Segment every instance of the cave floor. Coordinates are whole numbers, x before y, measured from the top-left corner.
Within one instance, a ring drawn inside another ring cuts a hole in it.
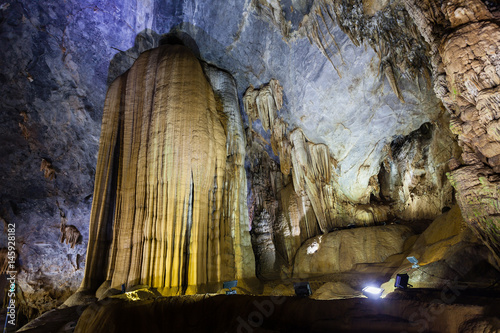
[[[500,289],[479,289],[457,285],[450,285],[442,289],[421,289],[417,288],[395,291],[380,299],[370,299],[361,297],[338,300],[316,300],[306,297],[284,296],[218,295],[213,294],[169,297],[160,297],[135,300],[131,298],[111,298],[86,306],[76,306],[50,311],[23,328],[18,332],[199,332],[400,332],[495,332],[500,331]]]

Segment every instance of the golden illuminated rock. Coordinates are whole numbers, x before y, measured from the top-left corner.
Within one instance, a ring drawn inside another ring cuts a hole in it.
[[[325,199],[324,186],[330,183],[330,157],[328,147],[323,144],[315,144],[307,140],[301,129],[296,129],[290,135],[290,140],[292,143],[292,177],[295,190],[298,193],[305,192],[310,200],[318,221],[319,227],[323,233],[328,232],[331,220],[328,214],[330,201]]]
[[[326,235],[320,235],[306,241],[297,252],[295,259],[294,270],[294,277],[304,278],[319,275],[349,271],[354,268],[356,264],[365,263],[380,263],[392,255],[403,252],[405,240],[413,234],[409,227],[400,225],[388,225],[382,226],[350,229],[333,232]]]
[[[457,199],[464,217],[468,224],[490,249],[500,264],[500,232],[499,184],[500,176],[500,144],[497,129],[497,123],[499,118],[500,84],[500,27],[485,2],[478,0],[468,0],[446,1],[440,6],[431,1],[404,0],[405,6],[433,51],[432,62],[435,80],[434,90],[452,115],[451,126],[452,130],[458,137],[458,142],[463,151],[461,161],[452,161],[453,171],[448,175],[457,192]]]
[[[461,152],[448,130],[425,122],[421,127],[404,138],[395,139],[390,145],[386,146],[387,152],[387,158],[383,161],[378,178],[380,185],[380,197],[392,202],[391,209],[395,212],[397,217],[403,220],[421,220],[426,219],[430,220],[441,214],[444,207],[452,207],[454,199],[452,187],[445,175],[449,171],[448,164],[450,156],[459,157]],[[444,127],[450,118],[442,118],[439,123]]]
[[[189,294],[219,290],[221,281],[253,277],[253,260],[249,239],[247,213],[241,209],[241,203],[246,203],[246,185],[243,166],[244,140],[237,138],[242,137],[241,120],[234,116],[234,110],[224,110],[228,100],[235,97],[233,90],[221,98],[223,103],[218,103],[200,63],[188,48],[180,45],[165,45],[141,54],[131,69],[112,83],[106,96],[91,218],[86,269],[82,289],[96,290],[106,280],[112,289],[137,285],[150,285],[166,295]]]
[[[329,189],[331,177],[330,153],[327,146],[323,144],[316,144],[307,139],[300,128],[288,133],[286,123],[277,116],[277,112],[283,105],[283,89],[277,80],[273,79],[258,90],[251,86],[247,89],[243,98],[245,109],[249,117],[250,129],[252,121],[260,119],[265,131],[270,131],[271,137],[271,145],[273,152],[279,156],[281,173],[285,176],[289,175],[291,169],[294,190],[301,197],[307,196],[308,200],[312,205],[321,232],[326,233],[332,226],[333,216],[333,195]],[[288,207],[283,207],[287,216]],[[301,214],[306,214],[303,208]]]
[[[437,217],[422,234],[410,237],[405,243],[404,252],[389,257],[384,263],[376,265],[361,265],[356,268],[365,272],[386,271],[392,271],[393,275],[391,280],[381,286],[387,292],[394,291],[394,279],[397,273],[406,272],[410,275],[410,283],[416,288],[429,288],[442,289],[449,285],[449,281],[474,281],[475,286],[489,287],[496,278],[498,268],[493,257],[487,247],[478,239],[467,225],[463,218],[459,207],[455,205],[447,212]],[[413,269],[412,264],[407,259],[408,255],[416,258],[420,267]]]

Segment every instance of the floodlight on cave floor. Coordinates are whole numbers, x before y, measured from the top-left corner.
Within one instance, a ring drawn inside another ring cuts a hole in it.
[[[369,298],[374,299],[376,299],[380,298],[384,290],[384,289],[371,286],[368,286],[362,289],[363,296],[364,295]]]
[[[408,283],[409,281],[409,275],[407,274],[397,274],[395,281],[394,287],[396,288],[405,289],[408,287],[412,287],[412,285]]]
[[[237,292],[236,290],[232,290],[233,287],[234,289],[237,285],[237,280],[231,280],[233,281],[229,281],[223,282],[223,289],[228,289],[230,290],[226,291],[226,295],[232,295],[237,294]]]
[[[312,291],[309,282],[296,282],[298,283],[294,283],[294,288],[296,296],[303,297],[307,297],[312,295]]]
[[[414,256],[411,256],[407,257],[407,260],[411,263],[413,264],[412,268],[418,268],[419,266],[418,261]]]

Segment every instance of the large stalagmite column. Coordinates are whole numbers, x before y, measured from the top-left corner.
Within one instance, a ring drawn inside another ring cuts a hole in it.
[[[244,142],[233,142],[226,130],[242,124],[231,124],[241,118],[228,119],[216,104],[216,99],[199,61],[188,48],[181,45],[165,45],[141,54],[131,69],[112,83],[106,96],[91,218],[86,270],[82,290],[94,290],[106,281],[111,288],[144,284],[157,288],[165,295],[187,294],[218,290],[221,286],[220,282],[236,278],[243,279],[253,277],[254,264],[247,229],[241,231],[242,219],[249,218],[238,209],[228,209],[246,202],[246,181],[241,176],[244,165],[233,163],[227,153],[227,147],[243,146],[238,152],[244,156]],[[241,267],[242,257],[252,267]]]

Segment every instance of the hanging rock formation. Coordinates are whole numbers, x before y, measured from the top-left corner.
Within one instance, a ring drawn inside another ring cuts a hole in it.
[[[405,6],[415,21],[422,35],[431,46],[433,71],[435,79],[434,90],[452,115],[450,127],[457,136],[463,152],[460,160],[452,160],[450,178],[457,191],[457,196],[464,218],[475,232],[495,254],[500,263],[500,207],[499,203],[500,159],[500,139],[497,129],[497,123],[500,116],[498,109],[500,98],[500,58],[500,28],[494,20],[496,8],[491,3],[475,0],[446,1],[440,6],[429,0],[424,1],[404,0]]]
[[[166,295],[191,294],[218,290],[225,280],[252,278],[254,264],[249,241],[247,213],[242,207],[246,202],[246,186],[243,166],[244,144],[234,82],[226,75],[213,68],[207,68],[216,94],[207,79],[200,63],[189,49],[181,45],[165,45],[141,54],[130,70],[113,82],[109,88],[105,104],[92,211],[86,269],[82,289],[94,290],[106,281],[103,287],[120,288],[123,283],[128,287],[140,284],[151,285]]]
[[[248,149],[249,175],[252,193],[249,203],[253,245],[257,263],[257,276],[269,279],[290,277],[300,248],[306,240],[349,227],[385,224],[394,220],[416,221],[432,220],[453,203],[453,190],[445,174],[450,171],[447,164],[450,157],[458,157],[460,149],[453,140],[450,130],[439,128],[439,124],[449,121],[443,110],[435,125],[427,123],[407,136],[396,136],[385,148],[385,157],[381,162],[379,174],[371,177],[367,190],[371,192],[370,201],[364,204],[354,203],[347,198],[338,185],[338,166],[327,145],[315,143],[308,139],[300,127],[289,131],[286,122],[277,114],[282,105],[275,101],[283,98],[283,90],[276,79],[258,88],[249,87],[243,98],[245,109],[249,116]],[[259,128],[252,128],[252,122],[261,121],[264,133],[258,134]],[[364,172],[363,165],[358,172]]]
[[[329,61],[340,77],[347,67],[339,44],[336,39],[334,30],[338,25],[355,45],[359,46],[366,42],[377,52],[379,60],[379,74],[382,79],[386,78],[392,90],[401,102],[406,102],[399,87],[399,81],[404,78],[414,80],[419,84],[418,80],[421,76],[430,84],[430,72],[428,68],[428,61],[426,45],[422,42],[422,38],[401,1],[376,1],[364,0],[361,5],[359,0],[315,0],[312,5],[310,11],[302,20],[298,34],[305,34],[311,43],[315,43],[322,53]],[[275,23],[279,25],[279,21],[277,17]],[[398,32],[396,37],[395,28]]]
[[[295,192],[302,197],[307,196],[314,210],[321,232],[326,233],[332,226],[330,217],[324,216],[332,209],[328,205],[331,201],[324,198],[324,193],[329,191],[323,188],[331,182],[331,158],[327,146],[323,144],[316,144],[307,139],[300,128],[288,133],[286,124],[281,117],[277,116],[277,111],[283,107],[283,89],[277,80],[273,79],[257,91],[252,85],[247,90],[243,98],[245,110],[249,116],[249,127],[252,131],[251,123],[259,118],[265,131],[270,131],[272,152],[279,157],[281,173],[285,179],[291,172]]]

